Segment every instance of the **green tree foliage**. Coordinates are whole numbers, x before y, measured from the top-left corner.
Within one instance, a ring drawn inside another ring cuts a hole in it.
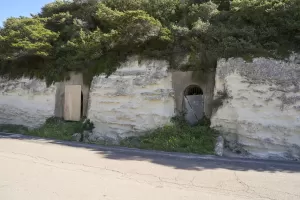
[[[1,57],[11,59],[25,55],[30,55],[47,56],[52,52],[53,48],[51,44],[53,42],[58,38],[58,34],[48,29],[46,29],[44,23],[45,19],[41,18],[21,18],[17,19],[11,18],[6,21],[4,25],[4,29],[1,31],[0,42],[6,47],[6,51],[1,52]]]
[[[82,0],[66,1],[58,0],[52,3],[45,5],[40,13],[31,17],[9,18],[0,29],[0,75],[12,78],[24,76],[46,79],[48,84],[67,78],[70,71],[78,71],[83,72],[88,83],[94,75],[103,73],[112,74],[129,55],[139,55],[143,57],[168,59],[172,68],[183,69],[214,69],[217,59],[223,57],[227,58],[241,56],[245,58],[251,58],[256,56],[281,57],[286,55],[292,51],[300,51],[300,0],[157,0]],[[183,57],[188,58],[184,66],[178,63]]]

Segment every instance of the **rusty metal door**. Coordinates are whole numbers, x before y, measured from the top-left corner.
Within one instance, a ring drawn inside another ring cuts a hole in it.
[[[204,116],[204,106],[203,95],[187,95],[189,96],[184,96],[184,100],[185,116],[186,121],[190,124],[193,125],[199,122]]]

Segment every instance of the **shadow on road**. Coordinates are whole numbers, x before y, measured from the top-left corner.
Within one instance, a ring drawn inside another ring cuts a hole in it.
[[[300,162],[286,161],[272,161],[249,159],[228,158],[211,156],[201,156],[193,154],[172,153],[144,150],[132,149],[120,147],[110,147],[91,144],[63,141],[43,139],[34,137],[26,136],[22,136],[10,136],[0,137],[0,139],[13,139],[47,143],[72,147],[77,148],[81,148],[88,149],[98,154],[102,157],[109,159],[120,160],[124,160],[145,161],[178,169],[191,170],[196,170],[198,171],[208,169],[223,169],[239,171],[251,171],[249,170],[273,173],[276,172],[300,173]]]

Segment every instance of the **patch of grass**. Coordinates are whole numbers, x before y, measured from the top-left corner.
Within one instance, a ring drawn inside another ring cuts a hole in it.
[[[90,130],[93,128],[93,124],[88,120],[84,120],[77,122],[71,122],[65,121],[59,118],[52,117],[52,118],[47,119],[45,123],[40,127],[35,129],[30,129],[24,126],[18,125],[0,125],[0,132],[14,133],[18,133],[28,135],[41,137],[54,139],[65,140],[72,140],[72,135],[75,133],[83,133],[84,130]]]
[[[209,121],[205,119],[205,120],[194,126],[190,126],[181,120],[176,119],[172,125],[169,125],[147,132],[146,135],[139,137],[130,137],[122,140],[120,144],[127,147],[134,148],[146,149],[159,150],[173,152],[198,153],[196,154],[214,154],[214,149],[218,133],[214,130],[209,127]]]
[[[203,154],[214,154],[214,149],[218,133],[214,130],[210,128],[210,122],[208,119],[204,119],[198,124],[194,126],[191,126],[186,123],[182,117],[175,117],[173,120],[173,124],[169,125],[149,131],[144,136],[138,137],[131,137],[124,139],[120,142],[120,145],[132,148],[148,149],[175,152],[179,152]],[[34,129],[30,129],[20,125],[0,125],[0,132],[16,133],[47,138],[63,140],[72,140],[72,135],[75,133],[83,133],[84,130],[93,130],[93,124],[88,120],[77,122],[67,122],[58,118],[49,118],[41,127]],[[106,145],[106,143],[101,143],[101,145]]]
[[[80,133],[83,131],[82,128],[82,122],[67,122],[60,119],[52,118],[51,118],[47,120],[45,124],[40,127],[36,129],[31,130],[26,133],[28,135],[41,137],[48,138],[66,140],[71,140],[74,133]]]

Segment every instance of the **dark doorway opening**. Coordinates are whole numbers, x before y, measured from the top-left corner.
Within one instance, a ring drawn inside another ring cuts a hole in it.
[[[83,94],[81,90],[81,118],[84,117],[83,114]]]
[[[203,95],[203,91],[202,90],[199,86],[195,85],[190,85],[192,86],[188,86],[185,90],[184,92],[184,96],[197,95]]]

